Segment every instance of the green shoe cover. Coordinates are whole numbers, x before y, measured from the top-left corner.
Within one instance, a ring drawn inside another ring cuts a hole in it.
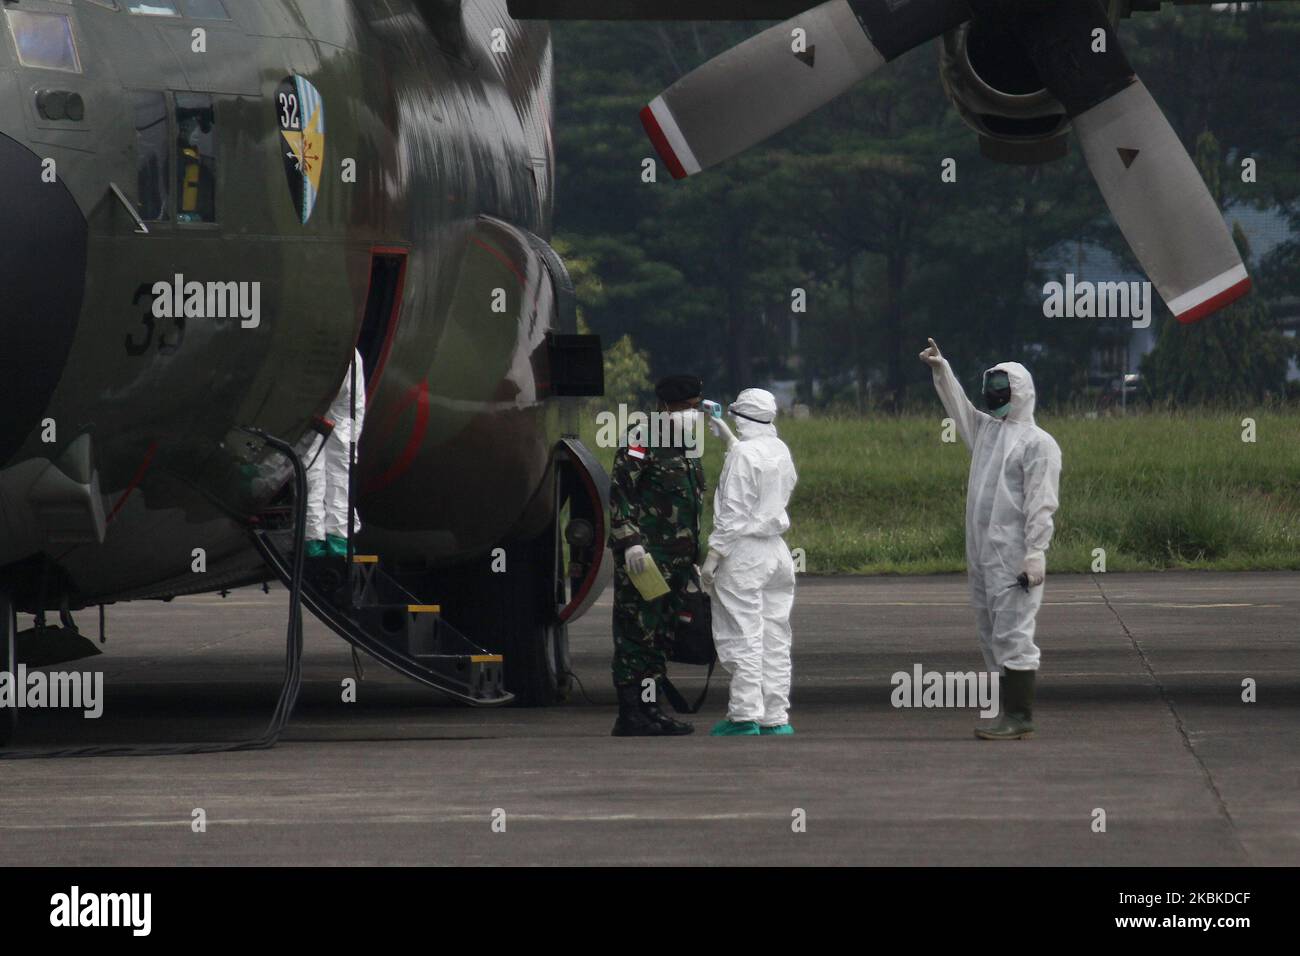
[[[795,731],[791,724],[787,724],[771,727],[760,727],[760,734],[765,735],[793,735]]]
[[[327,544],[330,555],[334,557],[347,559],[347,539],[334,535],[327,535]]]
[[[744,722],[735,722],[725,719],[716,723],[709,733],[713,736],[761,735],[758,723],[752,721]]]
[[[305,551],[306,558],[321,558],[327,555],[327,547],[324,541],[313,540],[306,542]]]

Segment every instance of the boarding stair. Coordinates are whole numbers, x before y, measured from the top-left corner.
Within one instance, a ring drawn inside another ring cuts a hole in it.
[[[398,672],[463,703],[475,706],[496,706],[509,703],[514,697],[504,689],[504,657],[482,650],[442,617],[440,608],[415,597],[385,571],[378,555],[354,554],[349,558],[308,558],[302,588],[302,603],[323,623],[343,639]],[[273,515],[265,515],[252,529],[253,540],[267,565],[287,586],[292,576],[292,527],[278,527]]]

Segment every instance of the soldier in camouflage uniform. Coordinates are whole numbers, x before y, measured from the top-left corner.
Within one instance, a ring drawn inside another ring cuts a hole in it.
[[[611,482],[611,549],[616,556],[613,626],[614,654],[612,672],[620,706],[612,736],[660,736],[690,734],[694,726],[671,718],[657,706],[657,682],[666,672],[666,649],[670,647],[689,583],[699,587],[696,567],[705,484],[698,443],[691,455],[679,440],[671,448],[647,436],[654,431],[646,425],[630,430],[626,447],[618,449]],[[661,381],[655,391],[660,400],[660,411],[696,415],[703,386],[698,376],[674,376]],[[669,593],[647,603],[628,576],[628,565],[634,566],[647,555],[654,560],[670,588]],[[644,680],[657,681],[648,701]],[[694,429],[696,443],[702,437],[702,428]]]

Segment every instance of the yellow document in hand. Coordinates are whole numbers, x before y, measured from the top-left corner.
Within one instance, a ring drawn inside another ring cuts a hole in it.
[[[633,574],[629,568],[629,577],[643,599],[648,602],[656,599],[668,593],[670,589],[662,574],[651,556],[647,553],[644,568],[640,574]]]

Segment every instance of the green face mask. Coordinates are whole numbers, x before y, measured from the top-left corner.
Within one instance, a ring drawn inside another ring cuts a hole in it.
[[[989,413],[998,418],[1005,418],[1009,411],[1011,398],[1011,388],[1008,373],[1002,370],[990,369],[984,375],[984,401]]]

